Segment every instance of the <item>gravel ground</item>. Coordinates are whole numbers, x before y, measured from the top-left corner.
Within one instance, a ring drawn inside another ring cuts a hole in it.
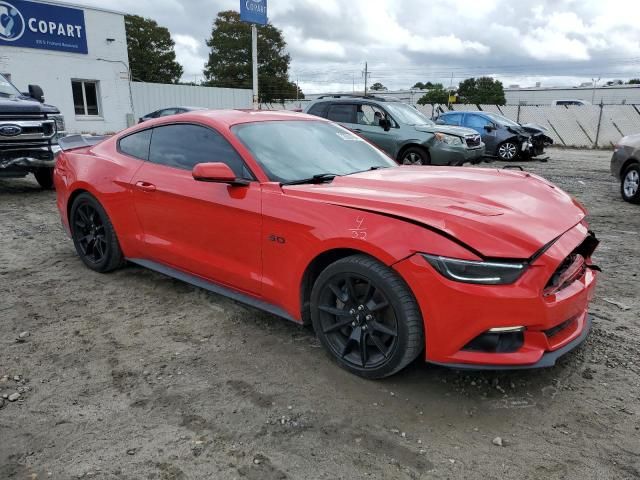
[[[0,181],[0,394],[19,394],[18,401],[0,400],[0,479],[87,478],[110,479],[356,479],[367,478],[632,479],[640,477],[640,279],[640,207],[623,203],[618,186],[608,172],[610,152],[552,150],[550,163],[529,163],[525,167],[548,178],[576,196],[590,210],[592,226],[602,241],[594,260],[604,269],[593,306],[594,330],[584,345],[551,369],[502,373],[471,373],[430,366],[418,361],[396,376],[382,381],[364,381],[336,367],[323,352],[310,330],[132,265],[107,276],[84,268],[60,225],[52,192],[41,192],[32,179]]]

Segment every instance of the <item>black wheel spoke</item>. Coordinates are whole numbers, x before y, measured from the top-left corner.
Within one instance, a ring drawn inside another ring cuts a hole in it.
[[[319,304],[318,309],[327,313],[337,316],[352,316],[349,312],[342,309],[326,305],[320,305]]]
[[[358,298],[353,281],[354,280],[350,277],[346,280],[347,288],[350,297],[354,303],[358,302]]]
[[[377,312],[386,308],[389,306],[388,302],[384,299],[376,303],[373,300],[369,302],[367,306],[371,312]]]
[[[360,334],[359,342],[360,360],[361,358],[362,367],[366,367],[368,359],[367,341],[368,333],[365,329],[360,329],[361,333]]]
[[[351,324],[352,322],[351,318],[347,318],[349,319],[339,321],[323,330],[323,333],[328,334],[340,330],[345,327]]]
[[[370,338],[372,342],[375,346],[386,359],[387,357],[387,349],[381,340],[374,334],[373,334],[368,338]]]
[[[339,300],[343,303],[347,302],[349,298],[349,294],[348,293],[343,291],[336,285],[332,283],[333,284],[329,284],[329,287],[336,297]]]
[[[387,326],[376,321],[371,321],[370,324],[374,331],[385,334],[394,337],[398,336],[397,335],[397,331]]]
[[[371,282],[369,282],[368,281],[366,290],[363,299],[362,303],[366,304],[371,301],[373,297],[376,292],[375,288]]]

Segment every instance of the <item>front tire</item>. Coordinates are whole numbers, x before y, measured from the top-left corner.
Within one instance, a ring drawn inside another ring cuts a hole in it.
[[[48,190],[53,189],[54,185],[53,174],[54,168],[42,167],[35,170],[34,175],[38,183],[42,189]]]
[[[97,272],[104,273],[117,269],[124,263],[124,258],[117,239],[115,231],[105,210],[93,196],[87,193],[82,193],[76,197],[71,208],[69,221],[74,245],[78,254],[87,267]]]
[[[640,204],[640,164],[633,164],[627,168],[622,178],[621,185],[621,191],[622,197],[625,201],[636,204]]]
[[[410,147],[402,153],[400,160],[400,164],[405,165],[429,165],[431,162],[430,156],[428,151],[424,149],[417,147]]]
[[[387,377],[401,370],[416,358],[424,348],[424,335],[422,319],[416,300],[406,284],[395,271],[374,259],[364,255],[354,255],[337,261],[327,267],[317,278],[311,293],[311,315],[314,329],[321,343],[336,362],[343,368],[359,376],[372,379]]]
[[[502,143],[498,146],[497,151],[497,156],[500,160],[505,161],[513,161],[517,159],[519,155],[519,149],[517,144],[510,140]]]

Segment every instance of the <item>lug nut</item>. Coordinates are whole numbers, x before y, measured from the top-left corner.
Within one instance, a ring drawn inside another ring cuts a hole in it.
[[[363,305],[359,305],[358,308],[359,312],[360,311],[364,310],[364,306]]]
[[[366,315],[365,319],[368,321],[372,320],[373,319],[372,315],[368,314],[370,315]]]
[[[352,315],[353,315],[357,312],[353,309],[350,309],[349,313]]]

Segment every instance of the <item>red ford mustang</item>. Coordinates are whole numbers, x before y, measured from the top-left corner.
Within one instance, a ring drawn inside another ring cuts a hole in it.
[[[72,148],[60,154],[55,171],[57,201],[62,220],[83,262],[94,271],[108,272],[129,261],[249,304],[299,323],[311,323],[326,350],[343,367],[363,377],[380,378],[399,371],[424,351],[425,361],[465,368],[527,368],[553,365],[558,357],[582,343],[589,330],[588,304],[595,288],[597,267],[590,260],[598,242],[585,223],[585,209],[568,195],[540,177],[519,171],[464,168],[399,166],[372,145],[342,127],[316,117],[284,112],[204,111],[157,119],[135,126],[93,146]]]

